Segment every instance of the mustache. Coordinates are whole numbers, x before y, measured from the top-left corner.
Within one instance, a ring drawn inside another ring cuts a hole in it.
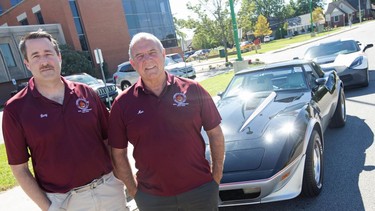
[[[55,68],[51,65],[47,64],[46,65],[42,65],[40,68],[40,70],[49,69],[53,69]]]

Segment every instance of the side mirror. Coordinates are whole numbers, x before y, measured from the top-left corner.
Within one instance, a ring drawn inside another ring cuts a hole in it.
[[[327,79],[325,78],[319,78],[315,80],[316,84],[320,85],[324,85],[327,81]]]
[[[368,48],[374,47],[373,46],[373,44],[367,44],[363,50],[364,53]]]

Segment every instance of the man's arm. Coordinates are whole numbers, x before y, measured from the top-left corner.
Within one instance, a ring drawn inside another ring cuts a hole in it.
[[[125,185],[130,196],[134,198],[135,195],[137,191],[137,184],[132,172],[132,171],[127,154],[127,148],[121,149],[113,148],[112,146],[112,159],[114,167],[114,173],[117,178],[124,182]]]
[[[224,156],[225,149],[224,140],[224,136],[221,129],[220,125],[219,125],[214,128],[206,132],[208,136],[209,140],[211,155],[211,169],[214,180],[219,184],[223,174]]]
[[[12,171],[17,181],[26,194],[44,211],[47,211],[50,206],[51,202],[50,201],[43,190],[41,190],[35,179],[31,173],[27,162],[22,164],[16,165],[10,165]]]

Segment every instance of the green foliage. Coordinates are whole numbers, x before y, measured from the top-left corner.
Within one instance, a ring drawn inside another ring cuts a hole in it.
[[[250,2],[247,0],[242,0],[241,7],[237,15],[238,16],[237,20],[238,26],[238,28],[242,28],[243,35],[242,36],[244,38],[247,32],[251,32],[252,33],[254,26],[255,21],[256,23],[256,17],[255,12],[256,8],[255,6],[255,2]]]
[[[85,72],[92,75],[94,74],[94,70],[90,61],[88,52],[77,51],[75,50],[71,47],[67,45],[60,45],[62,60],[62,75],[70,75],[76,73]]]
[[[254,35],[257,37],[268,35],[269,35],[273,32],[272,31],[269,26],[269,24],[267,20],[267,18],[262,15],[259,15],[258,18],[258,20],[255,26],[255,30]]]
[[[4,191],[13,187],[17,184],[17,183],[8,164],[8,162],[4,144],[0,144],[0,191]]]

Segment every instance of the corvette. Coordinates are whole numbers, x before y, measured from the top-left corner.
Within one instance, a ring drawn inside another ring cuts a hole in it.
[[[367,87],[369,84],[369,80],[368,59],[365,53],[365,51],[373,46],[373,44],[368,44],[364,47],[360,42],[353,40],[340,40],[324,43],[308,48],[303,59],[312,60],[320,64],[324,71],[329,71],[333,70],[337,71],[339,76],[346,86],[358,85]]]
[[[219,189],[220,207],[262,203],[291,199],[301,194],[310,197],[318,196],[323,187],[324,158],[324,132],[327,127],[344,127],[346,120],[345,95],[342,82],[334,71],[324,73],[315,62],[303,60],[291,60],[245,70],[236,73],[224,92],[219,94],[220,98],[216,103],[222,118],[221,126],[225,137],[225,158],[223,176]],[[210,160],[209,150],[206,150],[206,158]]]

